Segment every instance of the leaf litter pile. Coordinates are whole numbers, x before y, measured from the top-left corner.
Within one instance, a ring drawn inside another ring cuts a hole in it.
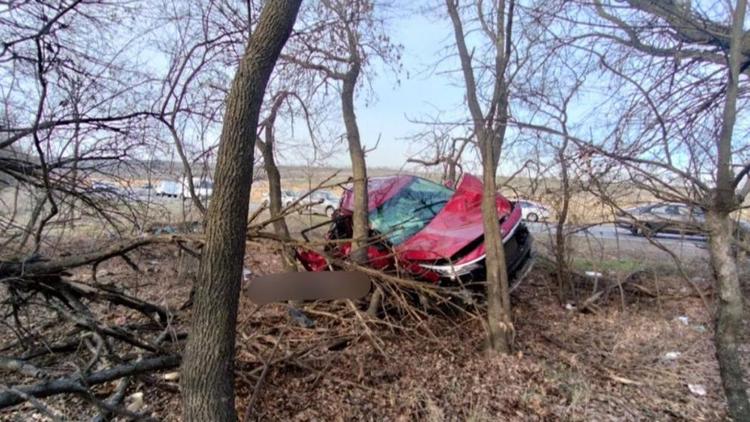
[[[359,310],[366,305],[343,301],[300,305],[300,312],[285,304],[258,306],[249,301],[244,288],[256,275],[283,271],[281,259],[272,244],[249,242],[237,328],[236,382],[238,414],[253,420],[477,420],[720,420],[727,417],[712,341],[713,329],[707,309],[677,277],[659,277],[659,297],[638,293],[650,290],[647,282],[599,301],[595,311],[583,312],[567,303],[560,305],[550,273],[539,265],[513,295],[516,348],[512,355],[488,357],[484,349],[482,318],[466,313],[424,312],[417,319],[392,311],[376,319]],[[140,271],[115,260],[98,268],[98,282],[115,285],[128,293],[172,310],[172,332],[186,334],[190,316],[189,295],[195,263],[185,262],[176,249],[149,247],[131,255]],[[177,370],[133,376],[123,391],[126,410],[160,420],[179,420],[180,401]],[[72,420],[88,419],[100,413],[84,396],[68,394],[42,398],[43,407]],[[144,316],[109,305],[95,308],[103,322],[119,326],[143,322]],[[45,361],[32,363],[66,372],[82,364],[77,348],[46,356]],[[0,410],[1,420],[47,420],[38,405],[29,402]],[[24,351],[6,325],[0,328],[2,356],[21,356]],[[1,386],[33,384],[34,379],[12,371],[0,370]],[[70,333],[71,326],[50,324],[35,329],[44,332],[48,341],[58,341]],[[103,401],[119,387],[115,381],[92,387],[93,394]],[[69,277],[83,281],[91,274],[80,270]]]

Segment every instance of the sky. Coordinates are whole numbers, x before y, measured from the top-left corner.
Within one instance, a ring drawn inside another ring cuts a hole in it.
[[[371,102],[361,94],[357,99],[356,110],[362,141],[368,148],[374,146],[380,136],[379,147],[367,155],[368,166],[401,168],[409,157],[418,152],[419,148],[407,138],[426,129],[426,126],[408,120],[425,120],[439,111],[455,115],[462,113],[463,87],[455,77],[433,72],[434,65],[440,58],[446,46],[450,46],[452,33],[448,21],[438,21],[417,13],[395,18],[390,25],[392,39],[403,46],[403,72],[398,75],[383,69],[378,69],[378,75],[372,87],[377,96]],[[349,165],[348,154],[344,151],[333,158],[331,164],[344,166]]]

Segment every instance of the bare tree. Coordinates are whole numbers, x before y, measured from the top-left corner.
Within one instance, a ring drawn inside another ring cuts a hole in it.
[[[596,133],[574,133],[531,125],[523,126],[566,137],[587,153],[594,184],[602,187],[609,182],[627,179],[630,184],[663,200],[683,203],[697,212],[705,211],[705,229],[709,237],[710,253],[718,295],[715,343],[722,380],[732,419],[750,420],[746,385],[738,356],[742,339],[744,300],[737,273],[736,246],[731,215],[740,209],[750,190],[747,163],[750,159],[745,126],[737,116],[747,108],[748,32],[743,29],[747,5],[744,0],[733,3],[712,3],[713,10],[703,10],[704,5],[687,2],[629,0],[622,5],[599,0],[592,4],[569,3],[560,11],[561,26],[549,26],[567,47],[561,48],[570,59],[566,62],[574,68],[583,56],[594,57],[601,73],[609,82],[600,108],[608,111],[597,116]],[[576,23],[572,34],[555,31],[571,22]],[[647,226],[646,235],[654,234],[652,228]],[[613,171],[598,171],[597,166]]]
[[[441,167],[441,179],[444,184],[454,186],[464,172],[464,153],[468,147],[473,145],[473,137],[471,133],[467,134],[455,133],[461,129],[454,124],[442,124],[438,122],[427,122],[428,129],[412,137],[413,141],[424,146],[421,151],[414,156],[407,159],[407,162],[421,165],[427,168]]]
[[[326,84],[333,83],[339,91],[341,109],[352,166],[353,179],[354,205],[352,243],[352,258],[357,262],[365,262],[367,258],[366,244],[369,233],[367,195],[367,172],[364,148],[358,128],[354,102],[357,88],[368,76],[367,69],[378,59],[389,65],[397,63],[400,48],[392,43],[386,32],[384,19],[381,15],[384,4],[366,0],[347,1],[337,0],[325,0],[307,9],[302,19],[309,29],[300,31],[304,36],[297,40],[298,49],[293,50],[283,56],[286,61],[320,74]]]
[[[285,204],[282,203],[281,188],[281,177],[275,155],[277,150],[276,143],[276,123],[280,110],[284,104],[292,100],[297,100],[305,115],[305,120],[308,124],[310,138],[314,142],[315,136],[310,121],[311,117],[303,100],[298,94],[283,89],[272,97],[269,112],[260,125],[263,131],[256,141],[256,145],[262,155],[268,183],[269,195],[269,210],[275,233],[283,238],[289,238],[290,234],[285,217],[283,213]],[[284,245],[283,262],[285,269],[289,271],[297,270],[294,261],[294,253],[289,246]]]
[[[502,0],[491,6],[487,17],[483,2],[472,3],[471,6],[479,21],[484,35],[494,54],[492,96],[486,103],[484,111],[480,102],[480,88],[477,84],[475,73],[476,64],[467,45],[461,9],[457,0],[446,0],[447,12],[451,19],[466,90],[466,101],[472,120],[473,128],[482,157],[484,190],[482,204],[486,251],[487,294],[489,339],[490,350],[509,354],[512,348],[514,330],[511,316],[508,277],[496,201],[496,173],[506,131],[508,118],[508,100],[509,86],[507,74],[511,50],[511,39],[514,10],[514,0],[510,0],[506,11],[506,1]]]
[[[234,401],[234,362],[235,328],[244,255],[250,188],[252,179],[254,146],[260,109],[268,80],[278,57],[292,30],[301,1],[272,0],[266,3],[240,63],[228,96],[217,161],[214,196],[209,206],[206,230],[206,243],[203,253],[199,278],[195,291],[193,316],[182,369],[183,417],[189,421],[237,419]]]

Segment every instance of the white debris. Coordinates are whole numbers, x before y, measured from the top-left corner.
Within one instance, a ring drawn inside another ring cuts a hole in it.
[[[699,396],[705,396],[707,393],[706,388],[704,385],[700,384],[688,384],[688,388],[690,391],[692,393]]]
[[[667,360],[674,360],[680,357],[681,355],[681,353],[680,352],[672,351],[673,352],[668,352],[664,355],[664,359]]]
[[[685,325],[689,325],[689,318],[686,316],[680,316],[675,319],[677,320]]]
[[[163,379],[167,381],[175,381],[179,379],[179,377],[180,373],[177,371],[173,372],[170,372],[163,375]]]
[[[246,267],[243,267],[243,270],[242,275],[244,280],[246,280],[252,275],[253,275],[252,271]]]
[[[572,303],[567,303],[566,302],[565,309],[571,311],[569,310],[574,310],[576,309],[575,305],[570,304]]]
[[[593,271],[586,271],[585,274],[587,277],[596,278],[600,278],[604,275],[602,273]]]
[[[128,396],[128,400],[131,403],[127,405],[126,409],[130,412],[136,413],[137,412],[144,407],[143,394],[142,392],[137,392]]]

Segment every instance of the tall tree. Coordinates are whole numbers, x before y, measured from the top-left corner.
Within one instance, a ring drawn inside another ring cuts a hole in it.
[[[746,123],[736,117],[748,106],[747,86],[750,66],[750,31],[744,30],[747,0],[711,3],[711,10],[703,10],[704,3],[630,0],[619,2],[597,0],[592,3],[568,2],[559,22],[548,27],[555,32],[571,22],[576,24],[573,33],[557,35],[565,45],[557,52],[568,56],[567,65],[577,67],[582,55],[594,56],[601,74],[592,83],[606,81],[606,92],[601,93],[595,125],[590,125],[596,136],[551,131],[572,140],[593,155],[592,160],[608,165],[615,162],[618,169],[596,179],[626,179],[636,189],[648,192],[661,200],[685,203],[693,213],[705,213],[705,229],[710,238],[709,247],[717,292],[715,344],[720,371],[731,417],[736,420],[750,420],[747,387],[739,357],[745,311],[734,250],[738,246],[733,235],[732,213],[740,209],[750,190],[750,148]],[[646,227],[649,236],[653,228]]]
[[[256,27],[249,40],[228,95],[215,172],[215,187],[212,201],[209,205],[206,227],[206,238],[198,281],[195,290],[192,322],[182,367],[183,418],[188,421],[222,420],[233,421],[237,419],[234,401],[234,356],[236,319],[245,247],[249,197],[252,178],[254,146],[260,110],[266,86],[277,59],[291,32],[302,0],[269,0],[264,7]]]
[[[452,23],[466,91],[466,100],[482,161],[484,189],[482,203],[482,211],[485,237],[488,316],[489,346],[491,351],[507,353],[511,351],[514,333],[511,315],[508,277],[500,224],[497,211],[496,194],[497,189],[496,180],[497,167],[505,138],[508,119],[508,111],[509,85],[506,73],[510,59],[512,26],[514,9],[514,0],[510,0],[507,12],[505,0],[500,0],[491,6],[488,15],[481,0],[472,4],[484,34],[494,53],[492,94],[483,111],[480,101],[482,87],[478,86],[475,74],[475,64],[467,44],[459,0],[446,0],[447,11]]]
[[[386,30],[385,21],[378,10],[385,8],[385,4],[371,0],[324,0],[309,7],[303,18],[309,30],[301,31],[303,35],[297,42],[298,49],[284,55],[285,60],[320,75],[325,83],[332,83],[338,89],[345,134],[352,164],[354,203],[352,243],[352,258],[359,263],[367,260],[366,244],[369,232],[368,211],[367,174],[365,152],[358,127],[355,106],[356,90],[368,76],[367,69],[376,59],[388,65],[397,64],[400,58],[400,47],[391,42]]]

